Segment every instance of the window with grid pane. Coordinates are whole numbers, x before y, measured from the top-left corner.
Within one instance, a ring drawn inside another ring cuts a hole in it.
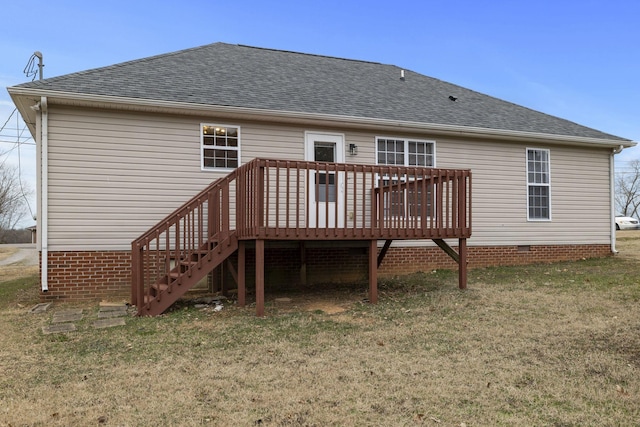
[[[233,169],[237,168],[239,164],[240,134],[240,128],[236,126],[218,125],[203,124],[201,127],[201,143],[202,165],[202,169]]]
[[[551,220],[550,191],[550,152],[546,149],[527,149],[527,183],[528,193],[527,202],[528,220]]]
[[[377,163],[383,165],[413,166],[434,167],[434,152],[435,142],[431,141],[389,138],[377,138],[376,148],[377,154]]]
[[[377,164],[386,165],[430,167],[435,166],[435,141],[391,138],[376,138],[376,144]],[[418,216],[422,211],[422,194],[420,186],[404,185],[398,186],[398,182],[412,181],[412,177],[382,177],[382,185],[391,189],[384,195],[384,214],[394,216]],[[427,215],[431,215],[431,206],[427,206]]]

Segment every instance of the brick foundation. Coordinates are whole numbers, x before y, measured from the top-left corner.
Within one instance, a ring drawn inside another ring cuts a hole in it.
[[[40,294],[43,301],[58,300],[76,301],[115,298],[130,299],[131,257],[128,251],[49,252],[48,292]],[[489,247],[468,247],[468,260],[470,268],[504,265],[519,265],[609,256],[612,252],[609,245],[542,245],[536,246]],[[306,253],[306,276],[308,284],[332,282],[358,282],[367,280],[367,257],[366,248],[340,248],[307,248]],[[457,269],[457,264],[437,247],[389,248],[379,271],[379,277],[391,276],[442,268]],[[299,285],[302,281],[300,271],[302,252],[297,248],[267,248],[265,252],[265,283],[267,290],[274,287],[285,288]],[[253,285],[255,252],[247,249],[247,287]],[[230,281],[230,276],[223,273],[226,282]],[[233,264],[238,265],[233,258]]]
[[[495,266],[520,265],[574,260],[610,256],[612,251],[610,245],[546,245],[528,246],[472,247],[468,247],[468,268],[477,268]],[[379,276],[397,275],[440,268],[457,269],[457,264],[443,251],[436,247],[411,247],[409,248],[394,248],[390,249],[379,269]]]
[[[41,292],[42,301],[61,300],[75,301],[79,300],[111,298],[115,297],[129,299],[130,295],[131,271],[131,256],[129,251],[85,251],[81,252],[48,252],[48,293]]]

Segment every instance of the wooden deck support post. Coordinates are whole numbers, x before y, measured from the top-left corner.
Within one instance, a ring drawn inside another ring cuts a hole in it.
[[[264,283],[265,279],[264,264],[264,256],[265,240],[258,239],[255,244],[256,250],[255,272],[256,292],[256,316],[260,317],[264,317]]]
[[[368,253],[369,283],[369,300],[371,304],[376,304],[378,300],[377,277],[377,266],[378,268],[377,259],[377,240],[370,240],[369,245]]]
[[[244,240],[240,240],[238,243],[238,271],[237,290],[238,306],[243,307],[246,305],[246,267],[245,269],[246,261],[246,245]]]
[[[306,250],[306,246],[304,241],[300,241],[299,245],[301,262],[300,271],[300,282],[303,286],[307,284],[307,269]]]
[[[218,286],[219,285],[217,290],[219,291],[221,295],[226,295],[226,292],[227,288],[225,284],[225,279],[226,273],[225,264],[223,261],[217,268],[219,280]]]
[[[459,257],[458,263],[459,273],[459,289],[466,289],[467,285],[467,247],[465,238],[461,238],[459,241],[459,249],[458,253]]]

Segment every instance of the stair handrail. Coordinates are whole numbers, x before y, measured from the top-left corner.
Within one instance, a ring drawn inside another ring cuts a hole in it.
[[[198,217],[190,220],[197,223],[201,226],[205,222],[209,228],[207,232],[207,240],[213,239],[219,234],[227,235],[231,231],[227,208],[227,221],[215,220],[216,210],[220,210],[220,206],[210,206],[205,215],[202,208],[207,201],[213,201],[215,194],[226,189],[228,196],[231,184],[239,175],[247,173],[256,164],[257,160],[253,160],[230,172],[226,175],[215,180],[196,195],[184,203],[132,242],[132,283],[131,294],[132,304],[136,305],[144,303],[144,295],[150,292],[144,278],[151,273],[145,270],[145,262],[144,249],[150,250],[151,242],[156,242],[156,256],[154,260],[146,259],[146,267],[150,268],[157,265],[160,258],[166,263],[168,273],[172,251],[179,252],[180,230],[179,223],[198,210]],[[190,245],[186,250],[191,251],[197,250],[198,239],[192,233],[184,238],[189,241]],[[168,232],[173,227],[177,227],[176,236],[169,236]],[[159,242],[162,235],[165,242]],[[164,251],[164,255],[160,255],[160,251]],[[160,249],[162,245],[164,249]]]

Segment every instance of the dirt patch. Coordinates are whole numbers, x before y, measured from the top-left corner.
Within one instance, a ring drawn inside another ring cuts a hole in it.
[[[339,304],[320,299],[314,301],[309,301],[304,304],[300,305],[300,309],[307,311],[321,311],[327,314],[331,315],[346,312],[354,302],[347,302]]]
[[[267,304],[271,304],[279,312],[283,313],[296,311],[315,312],[320,312],[331,315],[343,313],[349,310],[355,304],[362,301],[367,297],[367,290],[363,284],[339,285],[324,284],[294,292],[285,292],[267,295]]]

